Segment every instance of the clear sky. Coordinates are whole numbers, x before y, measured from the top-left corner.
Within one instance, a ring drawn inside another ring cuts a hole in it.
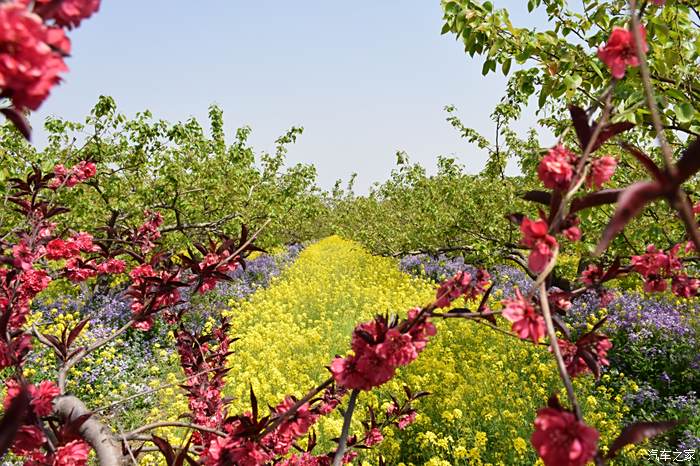
[[[488,116],[503,92],[505,81],[502,75],[481,76],[482,58],[470,59],[452,35],[440,36],[442,10],[438,0],[356,0],[352,2],[297,0],[209,0],[205,1],[159,0],[103,0],[100,12],[72,33],[73,53],[65,80],[30,120],[36,129],[34,139],[40,147],[46,142],[41,125],[48,114],[81,121],[102,93],[115,97],[120,110],[128,115],[149,108],[155,117],[178,122],[193,116],[205,122],[208,106],[214,102],[223,107],[228,135],[237,127],[248,124],[253,130],[251,141],[257,150],[272,150],[276,138],[292,125],[304,126],[304,134],[290,150],[288,161],[315,163],[321,187],[330,188],[336,179],[358,172],[357,192],[365,192],[374,181],[384,180],[394,166],[396,150],[405,150],[413,160],[434,168],[436,155],[455,155],[474,173],[483,166],[484,156],[471,146],[445,121],[444,105],[455,104],[464,123],[490,136],[494,131]],[[523,0],[502,0],[495,5],[510,7],[515,22],[529,21]],[[515,127],[521,131],[535,123],[530,113]]]

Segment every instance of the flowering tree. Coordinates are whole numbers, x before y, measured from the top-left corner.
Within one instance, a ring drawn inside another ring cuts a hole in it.
[[[99,8],[100,0],[14,0],[0,2],[0,42],[2,46],[0,69],[0,97],[10,100],[12,106],[0,110],[29,139],[30,130],[22,112],[29,110],[36,110],[48,96],[52,87],[61,81],[61,73],[68,71],[64,59],[70,52],[71,44],[64,30],[79,26],[81,22],[94,14]]]
[[[562,140],[538,161],[537,176],[547,190],[531,190],[524,197],[543,206],[535,220],[517,212],[508,217],[519,227],[521,246],[528,251],[527,268],[535,278],[533,286],[504,299],[502,311],[489,309],[490,277],[486,271],[460,272],[440,285],[432,302],[409,310],[405,318],[382,315],[356,326],[349,341],[352,352],[329,361],[330,376],[299,399],[290,396],[262,411],[251,388],[249,412],[229,413],[222,392],[232,340],[226,319],[209,332],[190,329],[183,317],[192,309],[183,297],[188,293],[208,293],[245,263],[245,256],[258,249],[253,243],[260,230],[250,236],[245,226],[237,238],[218,233],[208,244],[196,243],[186,252],[175,254],[162,246],[163,215],[147,210],[140,225],[128,225],[113,215],[105,226],[90,232],[70,230],[60,223],[67,210],[57,194],[94,180],[97,168],[90,158],[69,167],[57,164],[49,174],[36,167],[27,177],[12,179],[10,201],[23,220],[0,233],[0,369],[7,370],[4,418],[0,422],[0,454],[10,450],[30,465],[82,465],[93,448],[101,464],[116,465],[134,461],[147,449],[158,449],[167,464],[244,465],[338,465],[351,462],[360,450],[379,444],[388,425],[403,429],[417,417],[413,403],[427,393],[408,390],[383,413],[370,411],[361,434],[351,434],[350,427],[359,393],[380,387],[393,378],[398,370],[416,360],[436,333],[435,319],[470,319],[520,340],[549,346],[569,401],[564,405],[554,396],[537,413],[531,443],[546,465],[604,464],[628,444],[636,443],[676,426],[674,421],[637,423],[625,427],[603,455],[597,430],[586,424],[570,379],[589,372],[598,377],[611,346],[602,320],[582,335],[574,335],[562,319],[575,297],[589,290],[608,300],[605,283],[624,274],[640,273],[648,291],[670,290],[683,298],[697,297],[700,281],[685,268],[681,256],[700,249],[700,231],[683,184],[700,171],[700,142],[695,140],[682,149],[676,160],[665,135],[647,65],[645,32],[635,0],[631,0],[628,25],[612,29],[608,42],[596,54],[610,70],[610,84],[589,110],[571,104],[569,111],[578,148],[573,149]],[[181,382],[189,400],[189,420],[146,424],[124,433],[104,422],[66,389],[70,371],[92,353],[129,330],[149,332],[158,318],[172,325],[185,380]],[[579,275],[579,288],[560,289],[551,285],[561,241],[578,242],[582,236],[580,212],[616,202],[617,208],[603,232],[596,251],[599,256],[647,204],[664,199],[678,215],[687,233],[683,242],[663,251],[650,244],[645,253],[629,259],[591,265]],[[27,324],[32,302],[56,279],[79,285],[96,276],[125,275],[132,317],[121,328],[91,343],[80,339],[87,319],[55,336]],[[614,91],[631,68],[638,68],[664,163],[660,166],[640,149],[627,143],[622,147],[648,171],[651,180],[634,183],[623,189],[601,189],[615,173],[617,161],[608,155],[595,156],[609,141],[634,127],[630,121],[615,121]],[[9,31],[19,26],[36,53],[61,42],[65,37],[56,27],[73,27],[97,9],[99,2],[5,2],[0,7]],[[32,108],[47,96],[47,82],[55,85],[58,55],[53,52],[34,57],[22,42],[2,53],[5,58],[36,60],[23,88],[10,79],[13,66],[1,74],[7,83],[2,87],[17,108]],[[344,424],[334,450],[317,453],[313,425],[340,406],[346,396]],[[35,344],[47,347],[56,356],[55,378],[31,383],[22,370]],[[151,432],[163,426],[182,426],[189,434],[179,447]],[[457,298],[478,303],[474,309],[455,307]],[[499,316],[511,324],[506,331]],[[306,438],[305,448],[297,441]]]

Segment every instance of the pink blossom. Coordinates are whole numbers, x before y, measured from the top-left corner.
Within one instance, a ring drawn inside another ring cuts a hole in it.
[[[352,341],[353,354],[344,358],[337,357],[332,361],[330,369],[337,383],[345,388],[367,390],[385,383],[393,377],[397,367],[408,364],[413,361],[424,348],[427,342],[428,337],[435,334],[435,327],[424,317],[419,318],[421,310],[413,309],[409,313],[409,318],[400,325],[390,328],[386,318],[378,317],[372,321],[359,324],[353,332]]]
[[[368,431],[365,436],[364,443],[367,446],[372,446],[381,443],[384,439],[383,435],[379,429],[375,427]]]
[[[474,278],[470,273],[463,271],[459,271],[451,278],[443,282],[436,293],[436,300],[434,304],[437,308],[443,308],[448,306],[455,300],[463,295],[466,299],[472,299],[484,293],[485,289],[489,282],[490,278],[489,274],[485,270],[479,269]]]
[[[588,286],[592,286],[596,283],[603,277],[604,271],[598,266],[594,264],[589,264],[586,269],[582,273],[582,282]]]
[[[614,27],[606,45],[598,50],[598,57],[610,68],[612,76],[616,79],[622,79],[625,74],[627,66],[635,67],[639,66],[639,60],[637,56],[634,38],[632,32],[627,29],[619,27]],[[642,48],[645,53],[649,50],[646,41],[646,29],[640,24],[640,32],[642,36]]]
[[[0,76],[0,88],[11,97],[14,104],[20,110],[27,109],[36,110],[47,97],[52,87],[60,82],[59,74],[67,70],[61,53],[55,50],[52,46],[62,46],[66,52],[65,48],[69,43],[62,30],[48,28],[42,21],[40,17],[28,11],[26,7],[17,2],[6,2],[0,5]]]
[[[572,343],[566,340],[558,339],[558,343],[566,366],[567,372],[571,377],[575,377],[579,375],[591,371],[582,354],[582,351],[587,351],[589,355],[596,359],[599,364],[605,366],[609,365],[607,358],[607,353],[613,346],[609,339],[602,335],[595,334],[584,337],[575,343]],[[550,344],[550,352],[552,348]]]
[[[581,231],[579,227],[577,226],[573,226],[563,230],[563,232],[564,236],[570,241],[575,242],[581,239]]]
[[[30,394],[32,398],[31,405],[36,415],[40,417],[49,415],[53,409],[53,399],[60,394],[58,387],[53,382],[44,380],[38,386],[30,385],[29,388]]]
[[[528,218],[524,218],[520,226],[520,230],[523,235],[522,243],[531,249],[531,252],[528,259],[528,267],[535,273],[539,273],[543,271],[554,255],[553,248],[557,247],[557,243],[555,238],[548,234],[548,225],[544,220],[540,219],[533,221]]]
[[[100,4],[100,0],[64,0],[55,5],[51,5],[52,0],[36,0],[39,5],[37,10],[44,18],[55,20],[56,24],[63,27],[72,28],[79,26],[81,21],[88,18],[98,11]]]
[[[504,308],[502,312],[503,316],[512,323],[512,331],[516,333],[521,339],[530,339],[535,343],[539,342],[544,336],[545,332],[545,323],[543,317],[536,312],[534,307],[524,298],[518,289],[516,289],[516,298],[502,301]]]
[[[572,163],[575,159],[574,155],[562,145],[558,145],[549,150],[548,154],[541,160],[538,169],[538,176],[545,186],[550,189],[567,190],[573,177],[573,170]]]
[[[202,455],[202,459],[205,466],[259,466],[264,464],[272,458],[272,455],[266,451],[261,445],[245,438],[231,436],[223,437],[216,437],[210,444],[207,449]]]
[[[369,351],[358,357],[354,355],[343,358],[338,357],[333,360],[330,367],[332,373],[336,381],[341,385],[349,389],[369,390],[374,387],[382,385],[391,379],[394,375],[395,371],[395,367],[388,364],[385,360],[374,353]]]
[[[676,295],[685,298],[689,298],[697,296],[700,285],[700,279],[690,277],[684,274],[680,274],[672,278],[672,292]]]
[[[98,272],[93,261],[84,262],[77,258],[71,258],[65,263],[66,277],[74,283],[85,281],[92,277],[96,276]]]
[[[584,466],[592,459],[596,452],[599,435],[596,430],[577,420],[573,413],[567,411],[551,408],[539,409],[535,421],[535,431],[532,435],[531,441],[537,452],[544,462],[545,466]]]
[[[33,263],[37,258],[39,254],[38,255],[24,238],[12,247],[14,260],[13,262],[16,267],[26,271],[32,269]]]
[[[435,306],[441,308],[449,306],[451,302],[458,298],[467,291],[472,279],[471,274],[460,270],[455,276],[441,284],[436,294]]]
[[[408,414],[401,416],[398,420],[398,429],[403,430],[411,424],[416,420],[417,412],[413,411]]]
[[[56,457],[54,461],[54,466],[83,466],[87,464],[90,448],[88,444],[81,440],[75,440],[60,447],[56,451]]]
[[[615,171],[617,164],[617,160],[610,156],[604,156],[593,161],[591,165],[591,170],[586,181],[588,187],[594,186],[599,188],[611,179]]]
[[[46,246],[46,257],[51,260],[68,259],[73,257],[79,253],[79,250],[75,242],[69,241],[65,241],[59,237],[48,242]]]
[[[19,279],[21,287],[21,291],[31,297],[46,289],[51,281],[51,277],[43,270],[30,269],[23,272],[19,275]]]
[[[91,234],[84,232],[80,232],[73,236],[72,240],[75,245],[80,251],[87,252],[92,252],[99,251],[99,248],[93,245],[93,237]]]
[[[274,451],[277,455],[283,455],[287,453],[292,446],[294,441],[307,434],[310,428],[317,420],[319,416],[311,411],[308,402],[299,407],[295,413],[289,418],[280,424],[274,431],[263,438],[263,444]],[[288,397],[276,407],[275,412],[280,415],[290,411],[296,402],[293,398]]]
[[[12,447],[12,452],[17,455],[24,456],[28,455],[31,452],[41,447],[46,442],[46,438],[42,431],[35,425],[22,425],[16,435]]]
[[[102,263],[97,266],[97,272],[104,274],[116,274],[123,273],[126,267],[126,263],[120,259],[111,258],[106,261]]]
[[[49,183],[49,188],[56,189],[61,186],[72,187],[96,175],[96,167],[93,162],[81,161],[70,169],[66,169],[66,167],[61,164],[57,164],[54,168],[54,178]]]

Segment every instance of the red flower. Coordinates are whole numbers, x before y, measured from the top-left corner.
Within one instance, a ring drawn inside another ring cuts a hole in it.
[[[337,383],[345,388],[367,390],[385,383],[393,377],[397,367],[408,364],[417,358],[418,354],[425,348],[428,337],[435,334],[435,327],[424,317],[417,321],[420,310],[412,309],[409,313],[409,318],[400,325],[389,328],[387,318],[379,317],[372,321],[359,324],[353,332],[352,347],[354,354],[343,358],[337,357],[332,361],[330,369]]]
[[[364,443],[367,446],[372,446],[377,444],[383,441],[384,437],[379,429],[375,427],[368,431],[365,436]]]
[[[97,270],[92,259],[91,261],[85,262],[77,258],[72,258],[67,261],[65,265],[66,275],[68,279],[75,283],[81,282],[97,275]]]
[[[599,437],[598,431],[577,420],[573,413],[559,409],[551,408],[543,408],[538,411],[535,421],[535,431],[532,435],[531,442],[546,466],[583,466],[589,462],[595,454]]]
[[[270,453],[266,452],[262,446],[257,443],[244,438],[230,436],[226,437],[216,437],[205,451],[202,456],[203,461],[206,466],[228,466],[232,465],[243,466],[260,466],[272,459]]]
[[[700,288],[700,279],[690,277],[684,274],[673,276],[672,283],[672,290],[675,295],[686,298],[696,297]]]
[[[45,289],[52,280],[44,270],[38,270],[32,269],[23,272],[19,276],[21,287],[21,291],[33,297],[34,296]]]
[[[414,410],[410,413],[400,417],[398,420],[398,429],[403,430],[415,421],[417,414]]]
[[[97,272],[104,274],[116,274],[123,273],[126,267],[126,263],[122,260],[113,258],[111,258],[106,261],[102,263],[97,266]]]
[[[94,252],[99,250],[99,248],[93,245],[93,237],[90,233],[83,232],[75,234],[72,240],[75,245],[80,251],[87,252]]]
[[[40,17],[28,11],[26,7],[16,2],[7,2],[0,5],[0,67],[0,86],[5,94],[9,95],[17,108],[21,110],[27,108],[36,110],[48,95],[52,87],[60,81],[59,74],[67,70],[61,54],[54,50],[54,46],[63,47],[63,52],[68,53],[69,42],[62,30],[49,28],[42,21]]]
[[[639,60],[636,53],[634,39],[632,32],[627,29],[615,26],[606,45],[598,50],[598,57],[610,68],[612,76],[616,79],[622,79],[625,74],[627,66],[635,67],[639,66]],[[640,24],[640,32],[642,36],[642,47],[645,53],[649,50],[646,41],[646,29]]]
[[[315,423],[319,416],[310,411],[308,402],[299,407],[292,417],[280,424],[275,431],[267,435],[263,440],[264,445],[272,449],[277,455],[284,455],[289,451],[295,440],[305,435],[311,426]],[[277,414],[283,414],[287,412],[292,408],[296,401],[288,396],[284,401],[277,406],[275,410]]]
[[[80,440],[75,440],[65,445],[60,447],[56,451],[56,457],[54,461],[54,466],[84,466],[87,462],[90,449],[89,445],[85,442]]]
[[[617,164],[617,160],[610,156],[605,156],[593,161],[591,165],[591,170],[587,178],[586,183],[589,187],[593,186],[600,188],[604,184],[611,179],[615,171]]]
[[[458,272],[451,278],[442,283],[436,293],[436,300],[434,304],[436,307],[441,308],[449,306],[453,301],[461,296],[465,296],[468,299],[472,299],[483,293],[490,279],[490,275],[486,271],[479,269],[474,278],[470,273],[463,271]]]
[[[42,431],[35,425],[25,425],[20,428],[15,437],[12,447],[12,452],[16,454],[16,455],[25,456],[42,446],[46,442],[46,438]]]
[[[581,233],[582,235],[580,228],[577,226],[572,226],[568,228],[563,230],[563,233],[566,238],[570,241],[575,242],[581,239]]]
[[[436,294],[435,306],[439,308],[447,307],[451,302],[460,297],[463,293],[467,291],[471,283],[472,278],[470,274],[460,270],[455,276],[441,284]]]
[[[12,248],[14,260],[13,261],[14,266],[23,270],[31,270],[34,262],[39,254],[31,248],[25,239],[21,239],[19,243],[15,244]]]
[[[75,242],[69,241],[67,242],[60,238],[56,238],[48,242],[46,246],[46,257],[51,260],[66,259],[72,258],[80,252]]]
[[[543,317],[536,312],[534,307],[527,301],[524,298],[518,289],[516,289],[516,298],[502,301],[504,308],[502,312],[503,316],[512,323],[512,331],[516,333],[521,339],[530,339],[535,343],[539,342],[544,336],[545,332],[545,323]]]
[[[583,271],[582,276],[582,282],[588,286],[592,286],[596,283],[603,277],[604,271],[598,266],[594,264],[589,264],[587,268]]]
[[[541,161],[538,168],[538,176],[545,186],[550,189],[565,190],[568,188],[573,176],[573,169],[572,164],[575,159],[575,155],[562,145],[558,145],[548,151],[548,153]]]
[[[30,384],[29,389],[32,398],[31,405],[36,415],[40,417],[49,415],[53,409],[53,399],[60,394],[58,387],[53,382],[44,380],[36,387]]]
[[[63,0],[56,5],[50,5],[53,0],[37,0],[37,3],[46,5],[47,6],[37,8],[38,12],[46,19],[54,19],[57,25],[70,28],[79,26],[82,20],[88,18],[98,11],[100,4],[100,0]]]
[[[520,226],[520,230],[523,235],[522,243],[531,249],[531,252],[528,259],[528,267],[535,273],[539,273],[543,271],[552,258],[554,253],[552,249],[557,246],[557,242],[555,238],[548,234],[548,225],[544,220],[540,219],[533,221],[528,218],[524,218]]]
[[[565,340],[558,339],[558,343],[566,366],[567,372],[572,378],[590,371],[590,369],[583,357],[583,351],[585,351],[602,365],[606,366],[610,364],[607,359],[607,353],[613,346],[609,339],[603,335],[597,334],[589,334],[579,339],[575,344]],[[551,345],[549,350],[552,351]]]
[[[50,181],[49,186],[52,190],[64,185],[67,187],[72,187],[96,175],[96,167],[93,162],[81,161],[69,170],[65,168],[62,164],[57,164],[54,168],[54,178]]]

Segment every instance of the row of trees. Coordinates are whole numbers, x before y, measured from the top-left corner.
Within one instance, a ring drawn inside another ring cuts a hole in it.
[[[669,289],[680,298],[696,298],[700,282],[689,265],[700,248],[700,235],[693,205],[700,161],[693,96],[698,61],[696,11],[691,3],[584,1],[582,13],[568,10],[565,0],[531,0],[529,7],[545,9],[554,30],[538,32],[512,26],[505,10],[495,10],[490,2],[444,1],[445,31],[464,41],[468,54],[485,54],[484,74],[499,68],[507,75],[516,63],[504,100],[494,112],[494,120],[506,146],[501,148],[461,124],[450,107],[448,121],[469,140],[490,151],[490,159],[483,174],[467,175],[452,159],[440,158],[438,174],[431,177],[399,153],[398,167],[389,181],[361,198],[339,188],[326,195],[315,187],[313,166],[284,167],[284,154],[302,130],[293,128],[278,140],[275,154],[256,156],[246,142],[249,129],[239,129],[232,144],[225,143],[221,110],[211,107],[209,136],[195,120],[172,125],[141,114],[129,121],[117,112],[113,100],[103,97],[85,123],[49,120],[50,145],[38,153],[7,127],[3,131],[6,206],[0,219],[0,362],[7,390],[0,430],[0,452],[11,450],[31,464],[85,465],[91,447],[102,464],[124,464],[152,444],[171,465],[344,464],[382,439],[373,422],[362,435],[349,435],[357,394],[380,387],[418,357],[436,331],[432,319],[468,319],[500,328],[514,338],[550,347],[568,401],[553,397],[537,414],[531,443],[547,465],[604,464],[624,447],[673,428],[676,422],[658,421],[628,425],[610,446],[599,445],[598,431],[586,424],[570,379],[588,373],[599,375],[610,346],[602,320],[579,336],[560,318],[585,291],[608,297],[607,282],[629,273],[640,276],[649,292]],[[534,278],[533,287],[504,298],[500,312],[489,309],[490,277],[482,268],[473,274],[461,272],[440,285],[433,302],[409,310],[405,318],[384,315],[357,325],[351,338],[352,353],[329,361],[331,376],[298,400],[290,396],[264,411],[251,391],[249,413],[228,413],[222,389],[231,340],[226,320],[210,332],[187,328],[183,318],[190,310],[186,295],[211,291],[260,246],[312,238],[334,231],[354,236],[378,253],[400,255],[420,250],[465,253],[471,261],[486,264],[505,259],[520,263]],[[149,331],[157,319],[172,324],[191,408],[187,422],[150,424],[120,434],[65,390],[70,371],[92,353],[127,331]],[[34,71],[16,82],[8,79],[18,67],[0,68],[4,96],[14,105],[4,112],[22,134],[29,134],[20,110],[38,107],[62,69],[61,52],[67,52],[62,28],[73,27],[96,10],[99,2],[82,0],[0,3],[0,29],[13,32],[0,37],[2,58],[32,61]],[[94,342],[80,340],[86,319],[55,337],[27,324],[32,304],[54,280],[84,286],[121,274],[133,314],[124,326]],[[541,151],[532,136],[522,142],[507,126],[534,93],[538,95],[544,123],[560,137],[557,145]],[[334,451],[316,453],[311,429],[318,419],[336,409],[347,396],[343,429]],[[28,357],[38,344],[47,347],[57,359],[55,379],[31,380],[22,371]],[[397,401],[386,414],[386,424],[406,425],[416,417],[411,403],[425,394],[406,391],[406,401]],[[554,287],[558,259],[568,248],[582,258],[569,286]],[[179,425],[193,432],[180,446],[149,432],[165,425]],[[516,156],[524,176],[507,180],[503,164]],[[477,304],[471,309],[451,307],[462,297]],[[309,434],[305,449],[297,443]]]

